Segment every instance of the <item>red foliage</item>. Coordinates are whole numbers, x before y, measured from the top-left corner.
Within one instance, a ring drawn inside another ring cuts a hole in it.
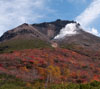
[[[100,81],[100,75],[94,75],[93,80]]]

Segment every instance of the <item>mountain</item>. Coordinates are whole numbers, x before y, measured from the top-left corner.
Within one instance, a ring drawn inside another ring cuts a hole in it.
[[[0,37],[1,49],[2,51],[2,47],[4,49],[8,49],[8,45],[10,49],[11,47],[12,49],[11,45],[19,46],[27,44],[25,47],[21,47],[17,49],[19,49],[24,48],[22,49],[29,48],[35,48],[44,47],[49,45],[49,48],[51,44],[55,43],[60,47],[67,48],[71,48],[69,49],[76,51],[74,50],[78,51],[76,50],[82,51],[83,49],[94,50],[96,51],[100,49],[100,38],[92,34],[87,32],[81,28],[80,24],[74,21],[62,20],[58,19],[58,20],[51,22],[47,22],[36,24],[29,24],[25,23],[13,29],[6,32]],[[15,51],[16,48],[17,47],[13,47]],[[30,47],[32,45],[35,47]],[[78,49],[76,49],[77,47],[78,45]],[[41,47],[40,45],[41,43]],[[28,44],[28,48],[27,46]],[[15,43],[17,44],[14,44]],[[43,46],[44,45],[46,46]]]

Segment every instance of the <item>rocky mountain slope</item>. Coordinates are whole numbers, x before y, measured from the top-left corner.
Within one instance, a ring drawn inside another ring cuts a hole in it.
[[[1,42],[13,39],[19,39],[17,38],[22,39],[20,38],[25,39],[27,39],[25,40],[30,39],[35,39],[48,40],[48,39],[45,35],[40,32],[35,28],[32,26],[28,24],[25,23],[15,28],[4,33],[4,34],[0,39]]]

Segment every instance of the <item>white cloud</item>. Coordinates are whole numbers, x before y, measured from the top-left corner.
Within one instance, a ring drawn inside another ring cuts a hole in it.
[[[39,18],[43,18],[44,14],[43,15],[42,9],[43,11],[45,10],[49,10],[49,9],[45,7],[46,3],[46,0],[0,0],[0,35],[1,35],[6,31],[23,23],[28,22],[28,23],[32,22],[36,22]]]
[[[97,29],[93,28],[92,28],[91,32],[92,31],[91,33],[95,34],[96,36],[98,33]]]
[[[100,34],[97,29],[93,28],[87,28],[87,32],[91,33],[95,35],[100,36]]]
[[[93,1],[85,11],[80,15],[76,18],[76,20],[85,26],[87,26],[88,25],[98,17],[100,16],[100,0],[97,0]]]
[[[85,8],[87,9],[77,17],[76,16],[76,21],[77,21],[85,28],[87,28],[89,25],[90,24],[96,19],[99,17],[100,17],[100,0],[93,0],[93,2],[87,7],[89,8]],[[96,30],[91,29],[91,32],[95,33],[95,35],[98,35],[98,31],[95,29]]]

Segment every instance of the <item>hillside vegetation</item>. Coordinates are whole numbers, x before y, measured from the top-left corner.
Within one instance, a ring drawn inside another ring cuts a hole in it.
[[[11,52],[13,52],[15,50],[19,50],[28,49],[41,48],[46,48],[50,47],[50,44],[42,40],[38,39],[31,40],[30,38],[30,40],[22,39],[18,39],[14,40],[10,40],[5,42],[0,43],[0,53]]]

